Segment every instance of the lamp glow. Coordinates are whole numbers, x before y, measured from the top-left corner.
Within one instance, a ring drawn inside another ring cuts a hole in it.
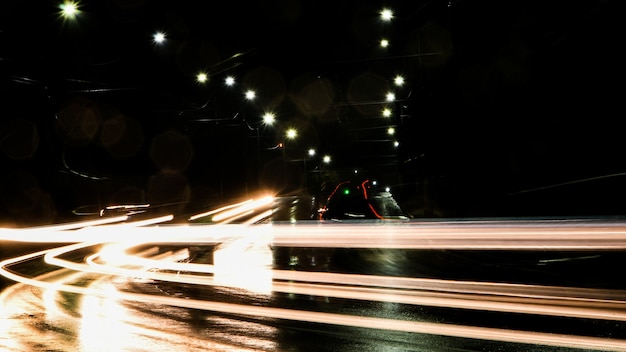
[[[405,82],[404,77],[397,75],[394,79],[394,84],[397,86],[403,86]]]
[[[58,7],[61,9],[61,16],[67,19],[74,19],[80,12],[78,8],[78,4],[76,2],[72,1],[66,1]]]
[[[286,136],[288,139],[292,139],[296,138],[297,134],[297,131],[293,128],[291,128],[286,131]]]
[[[165,38],[165,33],[161,32],[156,32],[153,36],[153,42],[156,44],[161,44],[165,41],[166,37]]]
[[[275,114],[271,112],[266,112],[263,116],[263,123],[267,125],[272,125],[275,121]]]
[[[256,96],[256,95],[255,91],[251,90],[249,90],[245,92],[245,98],[248,100],[253,100]]]
[[[386,22],[387,22],[391,21],[394,16],[393,13],[393,11],[387,8],[385,8],[381,10],[380,15],[382,20]]]
[[[199,73],[196,77],[197,82],[202,83],[203,83],[207,82],[208,78],[208,75],[205,73]]]

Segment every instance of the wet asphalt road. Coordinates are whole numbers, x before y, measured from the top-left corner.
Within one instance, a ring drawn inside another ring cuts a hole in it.
[[[38,259],[11,268],[31,276],[43,274],[46,282],[73,284],[102,292],[111,292],[108,296],[72,293],[20,284],[8,286],[3,289],[0,346],[2,351],[248,351],[582,351],[593,349],[572,347],[576,340],[568,340],[572,335],[613,341],[612,350],[626,350],[618,341],[626,341],[626,325],[623,320],[574,318],[555,315],[529,314],[427,305],[338,297],[333,294],[274,292],[257,293],[243,288],[175,282],[70,271],[63,269],[52,270]],[[391,277],[416,276],[415,267],[377,263],[368,251],[324,251],[300,250],[295,254],[290,248],[274,248],[272,268],[304,273],[331,270],[348,274],[361,273],[374,276],[385,275]],[[413,263],[417,256],[429,263],[421,263],[421,272],[426,273],[429,267],[432,275],[445,272],[456,275],[458,280],[486,280],[506,276],[500,271],[508,270],[509,279],[514,267],[520,279],[528,279],[528,270],[539,272],[538,268],[530,267],[510,252],[508,265],[501,253],[490,264],[485,254],[441,251],[395,252],[395,256]],[[553,336],[565,336],[568,343],[542,344],[540,337],[528,343],[506,342],[496,334],[513,332],[514,339],[524,339],[536,332]],[[600,256],[586,256],[573,266],[593,264],[602,267],[621,264],[622,253],[601,253]],[[543,284],[556,278],[558,284],[575,283],[576,276],[565,270],[559,272],[543,269],[544,275],[535,275],[535,284]],[[405,331],[395,327],[385,328],[384,324],[393,320],[418,325],[418,331]],[[120,297],[119,292],[163,299],[155,301]],[[360,321],[382,320],[383,327],[362,327]],[[579,271],[579,279],[593,278],[593,270]],[[195,306],[189,302],[213,302],[227,306]],[[470,331],[441,330],[441,327],[470,327]],[[623,287],[598,288],[623,295]],[[598,275],[593,285],[602,286],[607,275]],[[154,253],[171,252],[172,248],[163,246]],[[483,265],[468,267],[481,257]],[[478,332],[475,339],[471,337],[479,328],[487,328],[486,332]],[[254,307],[248,311],[239,311],[237,307]],[[535,262],[537,258],[526,255],[525,260]],[[86,253],[75,253],[77,262]],[[398,288],[394,294],[401,295],[404,291]],[[265,308],[278,309],[267,314]],[[344,283],[336,282],[333,287],[341,287]]]

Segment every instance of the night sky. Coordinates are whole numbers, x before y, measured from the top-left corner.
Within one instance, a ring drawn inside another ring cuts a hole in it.
[[[309,194],[320,196],[332,184],[353,177],[373,177],[390,186],[401,207],[413,217],[619,216],[625,212],[626,174],[621,102],[623,26],[616,1],[410,1],[365,2],[353,0],[244,2],[83,0],[74,21],[61,18],[58,1],[9,1],[0,11],[0,164],[0,222],[11,226],[58,221],[77,209],[87,211],[118,203],[215,203],[270,187],[279,194]],[[271,110],[277,118],[272,126],[263,124],[262,115]],[[382,8],[393,9],[394,16],[389,23],[379,18]],[[287,128],[296,128],[299,135],[291,141],[284,138]],[[163,44],[152,41],[157,30],[166,34]],[[404,86],[393,86],[396,75],[404,76]],[[255,100],[245,100],[246,90],[255,90]],[[223,84],[227,76],[236,78],[233,87]],[[199,72],[207,74],[208,82],[197,82]],[[395,102],[386,102],[388,92],[395,92]],[[390,40],[389,48],[379,46],[382,38]],[[332,156],[329,165],[321,162],[322,155]],[[382,117],[383,108],[389,108],[392,116]],[[317,150],[314,158],[307,155],[309,147]]]

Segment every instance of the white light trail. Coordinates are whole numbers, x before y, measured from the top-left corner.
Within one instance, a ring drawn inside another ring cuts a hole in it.
[[[200,226],[188,225],[161,225],[172,219],[172,215],[128,223],[126,217],[106,218],[95,221],[26,229],[0,229],[0,239],[27,242],[55,242],[72,244],[4,260],[0,264],[0,273],[13,281],[42,288],[117,299],[263,317],[480,339],[614,351],[626,351],[624,340],[444,324],[273,308],[117,291],[113,295],[106,285],[80,287],[66,282],[51,281],[49,277],[35,278],[25,277],[10,269],[16,264],[43,257],[46,263],[76,274],[98,274],[104,277],[122,277],[207,286],[237,287],[268,295],[273,292],[414,305],[454,308],[469,311],[483,310],[543,316],[556,316],[626,322],[626,293],[618,290],[482,282],[282,270],[272,270],[272,247],[341,248],[541,250],[626,250],[626,224],[490,222],[451,223],[380,222],[363,224],[317,222],[294,225],[279,223],[251,225],[272,215],[273,198],[267,198],[245,201],[191,217],[195,219],[208,216],[218,223]],[[183,248],[189,245],[205,245],[216,248],[213,253],[214,265],[182,261],[189,254],[171,251],[155,255],[153,249],[160,244],[174,244]],[[80,262],[69,260],[71,252],[95,249]],[[143,252],[130,254],[135,248],[148,248]],[[231,224],[236,220],[244,223]]]
[[[110,224],[126,221],[129,217],[125,216],[106,218],[77,222],[47,226],[42,226],[22,229],[8,228],[0,228],[0,241],[30,242],[45,243],[61,243],[76,242],[76,240],[64,235],[70,232],[59,233],[60,232]]]
[[[437,288],[427,283],[432,280],[406,277],[401,288],[395,283],[400,278],[388,277],[372,277],[365,283],[363,275],[297,272],[297,282],[271,282],[271,278],[284,280],[293,278],[290,271],[270,270],[271,256],[251,256],[257,260],[232,262],[229,258],[254,254],[241,249],[251,244],[239,240],[215,257],[216,264],[225,259],[221,265],[169,262],[158,260],[136,258],[127,262],[124,268],[94,263],[97,254],[87,259],[89,265],[56,258],[67,251],[50,250],[46,255],[46,262],[72,270],[188,284],[213,285],[238,287],[261,293],[279,292],[370,301],[392,302],[406,304],[544,315],[565,316],[580,318],[626,321],[626,293],[617,291],[565,288],[539,286],[439,280],[439,293],[430,292]],[[151,262],[163,270],[177,270],[189,273],[191,269],[203,273],[215,273],[215,276],[170,274],[144,270],[150,267]],[[316,281],[325,281],[343,286],[337,286],[305,283]],[[65,247],[69,251],[84,248],[77,245]],[[140,270],[128,269],[129,265],[146,267]],[[518,294],[507,293],[509,288],[518,288]],[[472,289],[461,290],[457,287],[471,285]],[[607,298],[618,294],[622,296],[613,299]],[[588,296],[583,298],[575,296],[584,294]],[[325,276],[326,280],[320,280],[320,276]]]
[[[590,350],[611,351],[626,351],[626,341],[615,339],[554,334],[537,332],[436,323],[411,321],[399,319],[392,319],[306,311],[218,302],[185,298],[170,297],[124,292],[118,292],[116,298],[124,300],[167,305],[196,309],[201,309],[224,313],[249,315],[251,316],[339,325],[375,329],[391,330],[415,333],[430,334],[477,339],[577,348],[585,348]],[[49,288],[53,285],[58,290],[99,297],[108,297],[110,293],[106,290],[55,283],[53,284],[37,280],[28,279],[30,284],[39,287]],[[3,261],[2,266],[7,266]]]
[[[506,224],[498,226],[455,226],[447,224],[400,223],[382,224],[373,223],[364,225],[348,224],[322,224],[296,226],[275,226],[272,231],[274,235],[273,245],[293,247],[374,248],[405,249],[455,249],[478,250],[483,249],[502,250],[626,250],[626,227],[606,227],[599,225],[595,227],[556,226],[512,227]]]

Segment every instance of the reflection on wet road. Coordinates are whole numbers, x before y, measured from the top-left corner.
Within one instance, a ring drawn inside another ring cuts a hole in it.
[[[619,264],[626,248],[626,224],[596,222],[447,222],[255,224],[172,225],[166,216],[134,222],[123,217],[102,219],[102,223],[81,223],[29,229],[5,229],[0,232],[0,241],[40,243],[55,243],[59,245],[3,260],[0,270],[5,277],[16,282],[0,294],[0,351],[172,351],[301,351],[305,350],[464,351],[562,351],[577,350],[626,351],[626,287],[622,281],[587,284],[585,277],[605,277],[594,269],[611,270],[600,265]],[[553,275],[526,281],[514,277],[529,260],[534,269],[555,265]],[[464,277],[457,270],[479,258],[515,261],[506,265],[473,266]],[[588,270],[572,274],[582,280],[549,280],[567,276],[567,267]],[[510,270],[510,281],[495,272]]]

